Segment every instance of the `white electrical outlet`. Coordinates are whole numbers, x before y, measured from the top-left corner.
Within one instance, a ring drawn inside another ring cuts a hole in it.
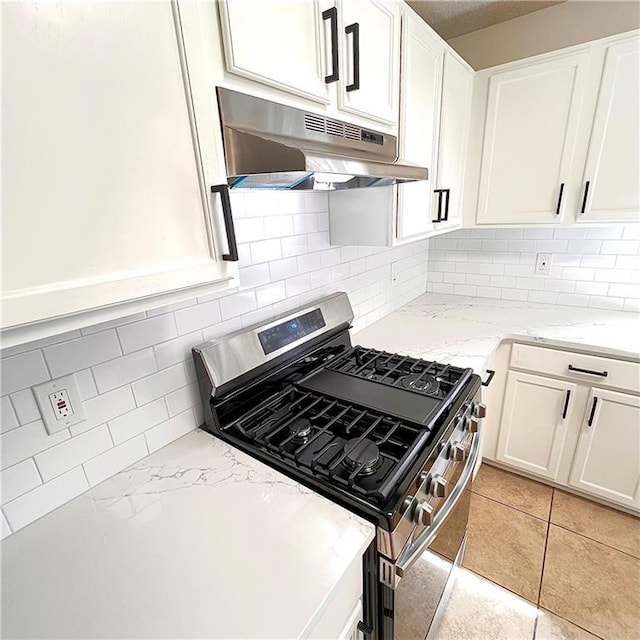
[[[398,262],[392,262],[391,265],[391,282],[392,284],[397,282],[398,280]]]
[[[536,267],[535,272],[541,274],[548,274],[551,266],[552,256],[551,254],[537,254]]]
[[[85,420],[87,415],[80,397],[79,390],[74,375],[70,375],[43,383],[32,388],[46,429],[49,434],[55,433]]]

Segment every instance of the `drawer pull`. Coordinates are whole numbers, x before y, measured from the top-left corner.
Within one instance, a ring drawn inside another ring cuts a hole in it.
[[[484,386],[489,386],[496,372],[494,370],[486,369],[486,371],[488,374],[487,380],[481,383],[483,387]]]
[[[569,403],[571,392],[571,390],[567,390],[562,414],[562,420],[566,419],[568,410]]]
[[[590,414],[587,425],[588,427],[592,427],[595,415],[596,408],[598,399],[599,398],[595,397],[594,398]]]
[[[569,371],[577,372],[604,377],[608,376],[608,371],[596,371],[575,367],[569,363],[568,367]]]

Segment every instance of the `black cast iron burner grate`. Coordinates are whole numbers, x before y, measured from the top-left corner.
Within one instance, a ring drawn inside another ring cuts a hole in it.
[[[246,442],[274,454],[281,460],[312,478],[324,478],[332,485],[378,504],[386,502],[394,493],[408,470],[435,434],[428,428],[347,402],[292,386],[224,428]]]

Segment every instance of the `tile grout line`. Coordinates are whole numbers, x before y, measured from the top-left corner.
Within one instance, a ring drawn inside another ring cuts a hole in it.
[[[533,640],[535,640],[539,618],[540,604],[544,571],[546,560],[549,535],[551,523],[551,515],[553,507],[553,503],[555,492],[555,487],[552,491],[547,522],[547,531],[546,531],[542,563],[538,593],[536,604],[538,612],[534,624],[534,631]]]
[[[549,523],[565,531],[579,536],[594,543],[599,544],[613,551],[619,552],[624,555],[637,561],[640,561],[640,557],[634,555],[628,552],[612,546],[599,540],[590,537],[580,532],[573,530],[554,522]]]
[[[512,505],[501,502],[497,499],[472,490],[472,493],[481,497],[489,500],[497,504],[501,505],[519,512],[525,515],[535,518],[544,522],[549,522],[549,519],[545,520],[543,517],[537,516]]]

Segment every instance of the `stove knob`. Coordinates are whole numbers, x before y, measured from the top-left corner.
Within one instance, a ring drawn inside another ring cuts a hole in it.
[[[413,502],[414,498],[414,496],[408,495],[404,500],[401,506],[400,507],[400,513],[403,514],[407,511]]]
[[[445,498],[448,492],[447,483],[447,479],[440,475],[435,475],[432,479],[430,484],[428,490],[429,495],[435,498]]]
[[[432,505],[430,505],[427,501],[423,501],[416,507],[415,516],[415,521],[419,524],[425,526],[430,526],[433,521],[434,510]]]
[[[486,415],[486,407],[484,404],[480,403],[476,403],[473,407],[473,416],[476,418],[480,419],[485,417]]]
[[[422,471],[418,476],[416,482],[416,487],[419,488],[426,482],[429,476],[429,472],[427,471]]]
[[[479,424],[478,418],[474,417],[472,417],[467,419],[466,424],[466,430],[472,433],[476,433],[478,432]]]
[[[450,445],[448,458],[455,461],[464,461],[467,456],[467,449],[462,442],[455,442]]]

